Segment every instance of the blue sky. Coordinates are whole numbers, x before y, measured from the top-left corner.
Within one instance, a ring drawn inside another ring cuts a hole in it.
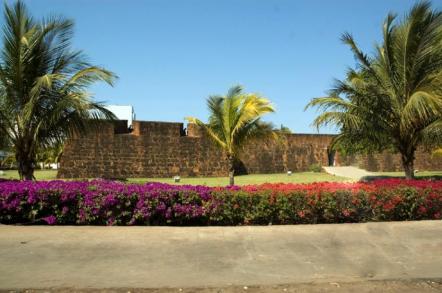
[[[205,120],[207,113],[205,99],[212,94],[224,94],[231,85],[242,84],[247,92],[257,92],[267,97],[275,104],[277,112],[266,118],[277,125],[283,124],[298,133],[317,132],[310,125],[315,116],[315,110],[304,111],[304,107],[311,98],[324,95],[335,78],[342,78],[347,67],[354,65],[354,58],[347,48],[339,40],[341,34],[346,31],[352,33],[362,48],[371,53],[374,42],[380,39],[382,21],[390,10],[402,15],[416,2],[405,0],[333,0],[274,0],[134,0],[128,1],[118,0],[27,0],[28,8],[34,16],[41,17],[50,14],[60,14],[75,21],[74,47],[85,51],[92,62],[115,72],[120,77],[114,88],[100,84],[91,88],[98,100],[113,104],[130,104],[134,106],[138,120],[183,121],[185,116],[196,116]],[[442,0],[432,2],[434,7],[442,8]],[[325,129],[321,133],[332,132],[331,128]]]

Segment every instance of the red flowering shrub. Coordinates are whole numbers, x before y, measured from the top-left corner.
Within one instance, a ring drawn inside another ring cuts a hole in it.
[[[139,184],[127,184],[109,181],[99,181],[69,182],[63,181],[33,182],[5,181],[0,183],[0,222],[5,224],[24,223],[109,225],[257,225],[280,224],[327,223],[442,219],[442,181],[388,179],[365,183],[324,183],[302,184],[268,184],[234,187],[177,186],[157,183]]]

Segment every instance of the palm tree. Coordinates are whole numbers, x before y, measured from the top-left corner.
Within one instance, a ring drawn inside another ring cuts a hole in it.
[[[26,180],[32,180],[37,149],[43,149],[62,141],[67,137],[75,133],[81,133],[92,127],[96,126],[99,119],[113,119],[114,115],[103,107],[102,103],[94,102],[90,94],[86,92],[87,87],[98,81],[104,81],[111,85],[116,76],[111,72],[88,63],[81,51],[72,51],[71,46],[71,40],[73,32],[73,22],[59,17],[54,17],[38,22],[31,18],[22,2],[18,1],[12,6],[5,5],[4,10],[5,24],[3,28],[3,46],[0,53],[0,135],[7,138],[9,145],[14,149],[20,177]]]
[[[38,149],[36,153],[36,162],[42,164],[42,168],[44,169],[46,165],[55,164],[58,166],[60,158],[64,149],[64,145],[60,143],[57,143],[44,149]]]
[[[341,39],[352,49],[357,61],[357,70],[349,70],[346,81],[337,81],[329,96],[313,99],[306,108],[316,106],[323,112],[315,119],[314,124],[318,127],[329,124],[335,125],[341,128],[341,134],[336,138],[348,146],[374,150],[391,149],[401,154],[402,163],[407,179],[414,178],[414,162],[416,149],[429,141],[429,136],[439,140],[442,127],[442,15],[440,11],[432,10],[429,2],[422,2],[415,5],[400,23],[392,13],[388,15],[383,26],[383,42],[377,45],[375,56],[369,57],[360,50],[351,35],[345,33]]]
[[[247,142],[252,139],[265,138],[270,138],[276,135],[271,124],[261,121],[261,117],[265,114],[276,111],[267,99],[257,94],[251,94],[243,93],[241,85],[230,88],[226,96],[210,96],[207,101],[207,105],[210,112],[209,120],[207,124],[196,118],[192,117],[185,118],[191,123],[194,123],[202,128],[211,140],[225,153],[229,166],[229,171],[230,185],[234,185],[234,165],[235,161]]]

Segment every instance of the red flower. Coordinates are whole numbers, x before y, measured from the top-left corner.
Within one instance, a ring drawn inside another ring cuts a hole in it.
[[[420,214],[424,214],[428,211],[427,210],[424,206],[420,206],[418,209],[418,211]]]
[[[395,204],[391,201],[387,201],[387,202],[383,204],[383,207],[384,211],[388,211],[386,212],[390,211],[395,208]]]
[[[344,209],[343,208],[342,213],[345,217],[349,217],[351,214],[351,213],[348,209]]]

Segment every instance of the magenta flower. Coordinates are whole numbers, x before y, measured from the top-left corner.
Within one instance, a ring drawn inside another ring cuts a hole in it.
[[[52,225],[56,224],[57,220],[55,216],[53,215],[49,215],[51,216],[48,216],[41,219],[46,222],[48,225]]]
[[[268,184],[239,187],[215,187],[183,185],[179,186],[160,183],[132,184],[103,180],[81,181],[42,181],[38,182],[0,181],[0,223],[5,224],[28,223],[40,219],[49,224],[120,225],[217,225],[272,224],[329,223],[339,221],[351,221],[358,222],[386,220],[413,220],[442,218],[442,181],[388,179],[366,183],[325,183],[303,184]]]

